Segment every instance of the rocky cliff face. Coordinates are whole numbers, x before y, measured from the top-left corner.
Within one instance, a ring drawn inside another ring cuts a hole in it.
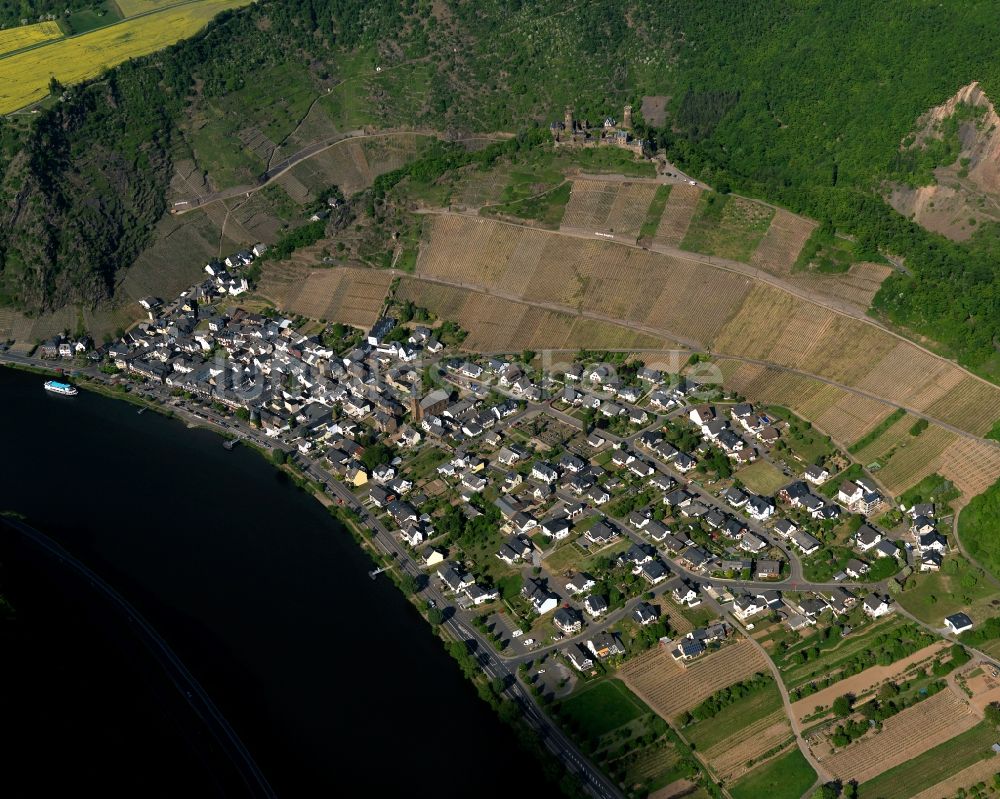
[[[944,103],[931,109],[919,118],[913,133],[901,144],[900,153],[906,164],[914,165],[913,181],[888,183],[885,192],[888,201],[900,213],[912,217],[924,227],[957,240],[968,239],[982,222],[1000,221],[1000,117],[977,81],[963,87]]]

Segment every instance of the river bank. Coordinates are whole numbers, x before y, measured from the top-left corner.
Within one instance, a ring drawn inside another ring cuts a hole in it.
[[[100,573],[141,608],[194,671],[240,733],[280,795],[312,794],[341,785],[342,773],[370,776],[373,790],[405,793],[432,762],[448,768],[449,780],[473,780],[494,766],[490,751],[515,749],[514,737],[478,697],[417,612],[388,580],[368,580],[369,560],[352,538],[319,503],[304,503],[289,476],[273,469],[245,447],[224,451],[219,437],[202,428],[182,431],[173,420],[85,392],[73,399],[46,395],[31,375],[0,369],[0,401],[7,413],[24,420],[7,440],[15,468],[0,489],[0,509],[16,509]],[[444,719],[461,718],[477,735],[457,736]]]

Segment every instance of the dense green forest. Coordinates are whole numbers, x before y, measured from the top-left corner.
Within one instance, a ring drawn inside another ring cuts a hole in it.
[[[889,279],[875,300],[875,309],[899,324],[934,338],[970,367],[1000,375],[997,352],[1000,335],[999,235],[986,225],[968,245],[949,242],[893,212],[880,196],[885,181],[927,166],[900,155],[900,145],[922,113],[976,79],[991,96],[1000,97],[1000,65],[994,33],[999,1],[944,4],[898,0],[784,0],[779,2],[646,0],[627,4],[449,0],[433,6],[430,0],[265,0],[241,11],[225,14],[205,34],[162,53],[124,65],[46,111],[30,130],[6,121],[0,132],[0,201],[11,209],[0,220],[0,299],[34,310],[109,296],[117,273],[149,244],[186,117],[266,82],[275,66],[305,65],[297,86],[306,94],[336,87],[361,56],[390,68],[383,78],[365,78],[351,98],[376,125],[409,124],[448,130],[520,130],[545,124],[572,103],[579,118],[597,119],[647,95],[669,95],[668,120],[660,130],[639,126],[670,158],[717,187],[763,197],[809,215],[858,238],[859,252],[882,251],[903,259],[907,271]],[[246,103],[239,113],[267,115],[268,103]]]

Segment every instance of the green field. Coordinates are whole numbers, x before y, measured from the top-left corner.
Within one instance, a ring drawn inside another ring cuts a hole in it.
[[[640,229],[640,238],[652,238],[656,233],[671,189],[671,185],[661,185],[657,190],[647,210],[646,217]]]
[[[767,496],[772,496],[782,487],[788,484],[790,480],[782,471],[766,460],[760,459],[752,464],[736,472],[734,476],[756,493]]]
[[[877,777],[859,786],[859,799],[907,799],[986,757],[994,756],[990,747],[999,739],[996,729],[984,722],[906,762],[884,772]]]
[[[560,702],[560,710],[566,718],[578,725],[586,736],[591,737],[602,735],[640,717],[646,712],[636,697],[618,680],[605,680],[589,686]]]
[[[774,210],[768,207],[728,195],[704,192],[699,199],[695,215],[681,244],[681,248],[689,251],[709,254],[740,261],[747,261],[762,239],[774,214]]]
[[[571,183],[567,181],[555,187],[535,196],[531,196],[524,199],[487,207],[481,209],[481,214],[492,215],[507,215],[529,220],[536,220],[544,227],[556,229],[561,221],[571,194]]]
[[[1000,521],[1000,481],[996,481],[987,491],[973,499],[960,513],[958,521],[958,534],[969,555],[995,575],[1000,575]]]
[[[853,263],[865,259],[857,257],[859,248],[856,242],[837,236],[827,225],[821,225],[812,234],[800,253],[793,267],[794,271],[810,270],[823,274],[835,274],[847,272]]]
[[[730,793],[734,799],[800,799],[815,781],[816,773],[796,746],[787,753],[756,768],[731,786]]]
[[[917,574],[909,581],[913,585],[897,596],[897,601],[908,611],[925,623],[941,627],[945,616],[961,611],[967,612],[975,622],[979,622],[995,614],[991,604],[1000,594],[982,571],[976,568],[960,555],[954,554],[945,559],[942,570],[936,573]]]
[[[699,750],[704,751],[730,737],[743,728],[768,715],[782,706],[781,698],[776,686],[773,682],[766,687],[724,708],[714,716],[687,726],[683,731],[684,736]]]

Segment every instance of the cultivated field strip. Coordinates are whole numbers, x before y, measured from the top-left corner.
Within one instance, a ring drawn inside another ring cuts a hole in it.
[[[1000,773],[1000,763],[994,755],[965,768],[932,786],[912,796],[911,799],[942,799],[942,797],[951,797],[959,794],[960,789],[967,789],[982,782],[989,782],[996,773]]]
[[[392,275],[387,271],[358,268],[339,268],[310,270],[304,267],[292,265],[273,265],[266,269],[259,287],[259,292],[274,302],[284,312],[298,314],[312,318],[338,321],[357,326],[366,327],[374,323],[383,304]]]
[[[692,218],[697,207],[702,190],[696,187],[685,184],[675,184],[671,188],[654,240],[654,244],[674,247],[678,247],[686,234]]]
[[[827,708],[840,696],[847,693],[860,697],[876,688],[887,680],[901,681],[903,676],[913,670],[916,665],[923,664],[941,653],[946,647],[945,641],[937,641],[898,661],[887,666],[872,666],[852,676],[834,683],[809,696],[792,703],[792,712],[800,724],[806,724],[806,718],[814,714],[817,707]],[[886,628],[880,628],[879,632],[885,632]]]
[[[837,779],[865,782],[890,769],[973,727],[979,720],[968,705],[950,687],[886,720],[881,732],[866,737],[821,760],[822,765]]]
[[[636,183],[617,181],[577,180],[572,183],[572,190],[562,222],[563,227],[605,232],[635,239],[644,220],[646,211],[656,193],[657,185],[653,183]]]
[[[247,4],[249,0],[202,0],[164,9],[159,12],[114,24],[77,36],[55,40],[42,46],[11,55],[3,60],[4,79],[0,83],[0,113],[6,114],[40,100],[48,95],[50,78],[54,76],[65,85],[74,84],[99,75],[105,70],[122,62],[158,51],[196,33],[220,12]]]
[[[739,730],[735,734],[702,752],[721,780],[728,782],[737,778],[749,770],[746,765],[747,761],[760,757],[792,737],[791,727],[783,709],[778,709],[772,713]]]
[[[717,691],[767,668],[764,658],[751,643],[741,640],[718,651],[704,656],[693,662],[685,668],[677,664],[663,648],[657,648],[626,663],[619,673],[627,685],[655,711],[667,720],[694,707]]]
[[[760,243],[750,258],[750,264],[777,275],[785,275],[789,273],[801,250],[812,233],[819,224],[815,221],[793,214],[783,209],[777,209],[768,229]]]

